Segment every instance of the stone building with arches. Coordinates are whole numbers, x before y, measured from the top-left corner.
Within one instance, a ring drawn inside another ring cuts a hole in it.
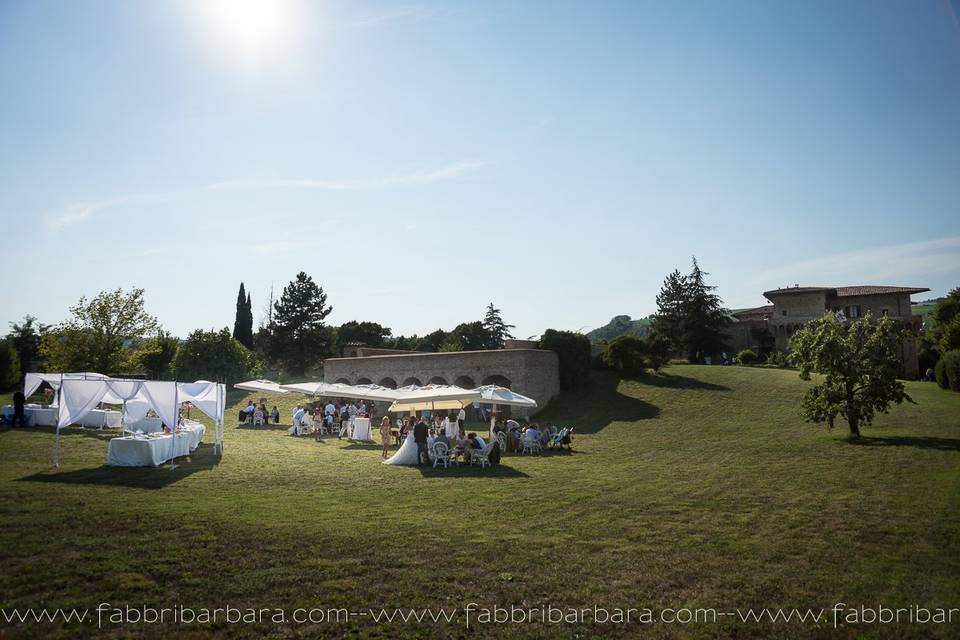
[[[381,350],[362,348],[355,349],[353,357],[330,358],[324,361],[324,382],[350,384],[377,384],[391,389],[411,385],[442,384],[471,388],[491,384],[503,386],[535,399],[540,409],[559,394],[559,366],[557,354],[553,351],[523,348],[477,351],[429,353],[411,352],[394,352],[385,354]],[[378,355],[368,355],[369,351]]]

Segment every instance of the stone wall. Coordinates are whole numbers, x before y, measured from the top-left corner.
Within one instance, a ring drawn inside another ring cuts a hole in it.
[[[536,400],[540,409],[559,394],[559,368],[557,355],[554,351],[527,349],[504,349],[502,350],[438,353],[413,353],[344,358],[331,358],[324,361],[324,378],[326,382],[345,382],[349,384],[379,384],[386,387],[395,388],[412,384],[451,384],[467,388],[490,384],[504,386]]]

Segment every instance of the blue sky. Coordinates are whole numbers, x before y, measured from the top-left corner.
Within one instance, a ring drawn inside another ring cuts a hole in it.
[[[522,338],[550,327],[572,329],[599,327],[616,314],[647,315],[665,274],[697,257],[729,307],[760,306],[764,290],[789,284],[824,285],[883,284],[930,287],[937,296],[960,284],[960,32],[955,3],[942,0],[838,2],[588,2],[378,3],[221,1],[121,2],[0,1],[0,206],[2,327],[30,312],[49,324],[61,321],[78,298],[116,287],[145,287],[148,309],[173,333],[232,325],[237,286],[247,283],[258,321],[272,282],[278,291],[302,269],[323,285],[335,310],[329,321],[374,320],[409,335],[480,318],[488,301],[494,301]]]

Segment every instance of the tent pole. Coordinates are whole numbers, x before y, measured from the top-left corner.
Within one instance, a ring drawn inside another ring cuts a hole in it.
[[[59,421],[62,404],[62,400],[61,393],[63,385],[63,375],[61,371],[60,378],[60,385],[57,390],[56,396],[57,400],[57,420],[55,426],[56,434],[53,458],[54,466],[59,468],[60,448],[60,432]]]

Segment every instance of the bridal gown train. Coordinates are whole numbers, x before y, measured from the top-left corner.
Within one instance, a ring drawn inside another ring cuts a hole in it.
[[[412,434],[405,438],[399,450],[392,456],[383,462],[383,464],[394,465],[408,465],[410,466],[418,464],[417,453],[417,447]]]

